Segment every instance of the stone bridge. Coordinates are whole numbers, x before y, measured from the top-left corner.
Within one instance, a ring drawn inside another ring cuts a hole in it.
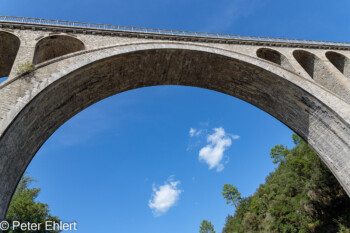
[[[350,44],[342,43],[251,37],[138,28],[49,20],[7,17],[0,16],[0,77],[9,77],[0,86],[0,220],[3,219],[16,186],[31,160],[42,145],[59,127],[73,116],[89,106],[112,95],[137,88],[159,85],[184,85],[204,88],[221,92],[241,99],[265,111],[286,125],[308,142],[333,173],[350,196]],[[16,68],[27,62],[33,63],[36,71],[20,73]],[[53,161],[48,166],[55,166]]]

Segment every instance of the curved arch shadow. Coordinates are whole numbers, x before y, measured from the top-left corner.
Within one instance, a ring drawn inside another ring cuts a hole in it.
[[[349,103],[349,90],[345,86],[338,82],[337,76],[333,75],[323,61],[319,57],[312,53],[304,50],[294,50],[293,55],[296,60],[315,82],[316,82],[329,90],[334,94],[337,95]]]
[[[319,78],[320,74],[318,74],[316,69],[317,65],[317,63],[320,63],[321,62],[319,58],[315,55],[307,51],[303,50],[296,50],[292,53],[294,57],[303,68],[310,76],[312,78],[319,82],[318,76]]]
[[[259,48],[256,52],[256,53],[258,57],[272,62],[281,66],[286,69],[291,71],[295,71],[291,64],[290,64],[288,60],[284,55],[277,51],[269,48]]]
[[[54,35],[43,38],[36,45],[33,61],[33,64],[38,64],[57,57],[65,55],[71,53],[83,50],[85,49],[85,46],[83,42],[76,38],[70,36],[62,35]]]
[[[346,77],[350,79],[350,59],[343,55],[339,53],[331,51],[327,51],[325,55],[332,64]]]
[[[0,31],[0,78],[9,76],[16,57],[18,51],[20,46],[20,39],[16,36],[8,32],[2,31]]]
[[[25,170],[36,153],[45,141],[64,123],[76,114],[91,105],[107,97],[126,91],[142,87],[162,85],[180,85],[198,87],[213,90],[239,98],[255,106],[272,115],[306,140],[315,148],[317,152],[321,152],[326,148],[339,148],[325,137],[312,134],[310,120],[313,116],[322,118],[322,114],[331,115],[328,120],[337,118],[332,111],[317,113],[317,109],[322,108],[323,103],[302,88],[274,73],[245,61],[209,52],[185,49],[164,48],[158,49],[140,50],[107,57],[88,64],[62,77],[45,88],[24,107],[0,138],[0,156],[6,163],[0,171],[0,185],[8,188],[0,190],[0,219],[5,215],[7,207],[17,184]],[[326,155],[320,153],[320,156],[332,170],[338,179],[339,175],[330,164]],[[317,118],[320,122],[320,133],[324,132],[329,129],[322,125],[326,123]]]

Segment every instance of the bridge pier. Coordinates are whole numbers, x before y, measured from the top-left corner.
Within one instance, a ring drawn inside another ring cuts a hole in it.
[[[36,46],[23,44],[24,45],[20,45],[18,52],[9,76],[9,80],[10,80],[14,78],[19,75],[18,74],[17,71],[18,65],[24,64],[24,63],[28,62],[32,63],[34,55],[35,49],[35,47]]]

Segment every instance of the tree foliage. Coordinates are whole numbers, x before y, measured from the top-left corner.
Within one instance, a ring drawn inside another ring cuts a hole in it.
[[[334,176],[305,141],[296,135],[292,135],[295,146],[292,150],[279,144],[272,149],[270,155],[277,167],[266,179],[265,184],[260,185],[256,192],[251,196],[239,199],[233,216],[229,215],[226,219],[226,223],[222,233],[252,233],[256,232],[287,233],[292,233],[296,232],[305,233],[346,233],[350,232],[350,199],[340,185]]]
[[[52,221],[59,222],[58,217],[51,215],[47,204],[41,203],[34,200],[38,197],[40,192],[40,188],[30,188],[30,186],[35,180],[25,175],[21,179],[13,196],[7,213],[6,220],[11,226],[13,221],[18,221],[21,223],[42,223],[42,226],[45,226],[45,221]],[[11,229],[3,232],[14,233],[24,232],[19,229],[13,230]],[[45,229],[41,229],[34,232],[42,233],[46,233]],[[52,233],[56,233],[60,231],[50,231]]]
[[[209,221],[205,220],[203,220],[200,226],[200,228],[199,233],[215,233],[213,224]]]
[[[237,188],[234,186],[230,184],[226,184],[223,186],[223,190],[222,194],[225,199],[226,199],[226,203],[229,204],[234,205],[237,209],[237,205],[241,199],[241,195]]]

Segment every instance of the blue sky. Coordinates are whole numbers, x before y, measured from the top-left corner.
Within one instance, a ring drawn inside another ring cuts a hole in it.
[[[36,185],[43,188],[38,200],[49,204],[53,215],[57,215],[64,221],[78,221],[78,232],[90,233],[102,231],[140,233],[189,233],[198,232],[200,222],[204,219],[212,221],[217,232],[221,232],[226,216],[234,212],[234,208],[226,205],[221,193],[222,186],[227,183],[237,186],[244,196],[252,194],[274,168],[269,155],[270,148],[277,144],[292,146],[291,131],[277,120],[253,106],[240,100],[220,93],[198,88],[174,86],[163,86],[138,89],[113,96],[90,107],[66,122],[43,146],[28,167],[29,174],[40,181]],[[227,0],[209,1],[205,0],[197,1],[182,0],[142,1],[138,0],[120,1],[62,0],[58,1],[36,0],[2,0],[1,15],[19,16],[157,28],[213,32],[244,35],[308,39],[349,42],[350,34],[350,2],[345,0],[332,4],[328,1]]]

